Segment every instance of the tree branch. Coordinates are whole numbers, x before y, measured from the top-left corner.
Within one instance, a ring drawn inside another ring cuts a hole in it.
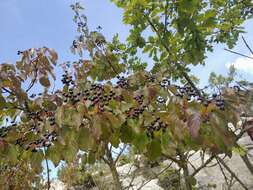
[[[253,56],[253,51],[248,44],[244,37],[242,36],[243,41],[246,46]]]
[[[47,156],[47,152],[45,148],[46,147],[43,147],[44,151],[44,155],[46,163],[47,175],[47,190],[50,190],[50,175],[48,161]]]
[[[245,190],[249,190],[248,189],[246,186],[236,175],[226,164],[224,161],[217,156],[216,157],[216,158],[226,169],[231,175],[232,176],[238,181]]]
[[[239,53],[225,48],[224,50],[232,53],[235,54],[245,57],[251,59],[253,59],[252,57]]]
[[[191,177],[193,177],[202,169],[208,165],[206,164],[209,164],[215,157],[213,154],[208,160],[194,171],[191,175]]]
[[[37,79],[37,73],[38,75],[37,71],[38,72],[37,66],[37,62],[36,62],[34,67],[35,71],[34,79],[32,80],[29,86],[26,91],[26,92],[30,92],[29,91],[34,85]]]
[[[188,75],[184,70],[184,68],[179,64],[181,63],[174,62],[174,63],[177,68],[181,73],[186,80],[196,92],[197,93],[199,97],[203,98],[203,97],[198,89],[192,81]],[[157,35],[159,39],[161,42],[161,43],[168,53],[170,54],[170,50],[169,48],[162,39],[161,35],[155,26],[152,22],[146,14],[146,16],[147,20],[150,25]]]
[[[168,10],[169,0],[166,0],[165,10],[164,15],[165,13],[164,27],[164,36],[163,34],[164,38],[167,30],[168,20]]]
[[[156,176],[150,179],[143,183],[142,184],[137,190],[141,190],[142,186],[143,187],[148,183],[162,174],[170,168],[173,162],[172,161],[169,165],[157,174],[156,175]]]
[[[124,151],[126,149],[127,145],[124,145],[124,146],[120,151],[117,156],[114,162],[116,164],[118,161],[120,157]]]

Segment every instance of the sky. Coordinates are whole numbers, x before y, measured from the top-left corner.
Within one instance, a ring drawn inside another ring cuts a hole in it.
[[[45,46],[55,49],[59,56],[58,64],[64,61],[78,59],[78,57],[71,54],[69,48],[73,40],[76,35],[75,26],[72,20],[73,13],[69,6],[75,0],[0,0],[0,63],[8,62],[9,63],[15,63],[19,58],[16,51],[27,49],[32,47],[37,48]],[[85,13],[88,18],[89,26],[91,30],[95,30],[97,26],[102,26],[102,32],[109,41],[115,33],[119,33],[120,40],[125,40],[127,36],[129,27],[122,24],[122,10],[118,8],[108,0],[78,0],[85,8]],[[208,57],[206,60],[206,66],[199,66],[193,69],[193,74],[200,78],[200,85],[206,85],[209,73],[213,71],[220,74],[225,74],[229,65],[234,64],[237,69],[242,79],[246,79],[253,82],[253,59],[244,58],[234,54],[224,51],[224,45],[216,45],[213,53],[208,53]],[[243,35],[253,49],[253,20],[249,20],[244,25],[247,33]],[[249,52],[240,39],[234,50],[250,56]],[[57,170],[53,169],[51,176],[56,177]]]

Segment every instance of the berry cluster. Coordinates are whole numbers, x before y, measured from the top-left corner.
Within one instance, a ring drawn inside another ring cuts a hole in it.
[[[2,138],[6,137],[7,133],[8,135],[9,128],[7,127],[1,127],[0,130],[0,137]]]
[[[70,75],[69,75],[67,71],[64,72],[66,73],[62,75],[62,80],[61,78],[62,83],[68,86],[70,86],[70,84],[74,85],[75,84],[73,80],[73,77]]]
[[[212,101],[214,101],[216,105],[220,110],[224,110],[225,108],[224,102],[225,104],[225,102],[223,98],[220,94],[218,95],[214,93],[213,95],[212,93]]]
[[[161,96],[158,96],[156,100],[158,102],[156,103],[163,104],[167,101]]]
[[[163,81],[160,82],[160,86],[163,88],[166,88],[170,86],[170,81],[168,77],[165,78],[161,80]]]
[[[177,88],[177,93],[175,95],[179,97],[183,97],[183,96],[187,97],[188,102],[189,101],[193,98],[191,97],[195,98],[195,97],[199,100],[201,100],[201,97],[199,97],[197,92],[189,85],[186,85],[182,87],[178,86],[176,86]]]
[[[79,96],[80,98],[81,93],[77,92],[79,93],[74,93],[74,88],[69,88],[67,93],[62,93],[62,94],[64,98],[63,100],[65,103],[69,101],[74,105],[76,103],[80,101]]]
[[[109,104],[110,100],[114,99],[118,99],[119,98],[113,90],[108,91],[110,92],[105,92],[105,91],[104,87],[100,84],[92,84],[90,88],[83,91],[85,92],[81,93],[83,94],[83,100],[86,101],[88,100],[92,102],[91,106],[99,105],[98,106],[100,111],[103,112],[104,110],[104,106],[106,106]]]
[[[126,110],[127,118],[132,118],[135,119],[133,118],[138,118],[140,114],[142,114],[144,111],[146,107],[147,106],[143,106],[143,105],[136,108],[130,108],[127,112]]]
[[[56,124],[55,121],[55,117],[53,116],[49,117],[48,119],[50,126],[54,126]]]
[[[43,147],[50,147],[52,145],[53,141],[56,141],[57,139],[57,135],[55,131],[48,133],[43,135],[43,137],[39,139],[29,143],[30,144],[25,145],[25,149],[27,150],[31,150],[33,152],[37,152],[38,150],[39,149]],[[18,139],[16,142],[17,145],[18,143],[21,147],[23,145],[23,141],[25,140],[22,139]]]
[[[28,118],[29,119],[38,120],[39,121],[43,121],[43,119],[41,117],[41,112],[39,111],[35,112],[27,112],[26,114]]]
[[[237,91],[237,93],[241,91],[241,90],[240,86],[236,85],[232,87],[235,91],[236,93]]]
[[[143,104],[144,99],[144,95],[142,94],[140,95],[138,95],[133,98],[139,103],[137,104],[141,104],[139,105]]]
[[[128,82],[126,78],[122,76],[123,77],[117,76],[117,80],[118,79],[116,88],[120,88],[118,87],[122,88],[127,89],[129,86]]]
[[[146,76],[146,80],[151,83],[155,82],[155,78],[156,79],[154,75],[150,75],[152,76]]]
[[[146,127],[147,132],[146,130],[146,135],[151,138],[154,138],[154,132],[156,131],[160,131],[162,128],[162,132],[165,132],[167,127],[167,126],[168,125],[161,121],[161,120],[158,116],[154,121],[150,123],[151,124]]]

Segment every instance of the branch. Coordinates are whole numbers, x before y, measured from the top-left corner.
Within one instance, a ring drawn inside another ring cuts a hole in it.
[[[112,69],[115,74],[117,75],[118,73],[114,67],[109,59],[106,55],[106,50],[104,46],[103,47],[103,55],[106,59],[109,64],[109,65]],[[96,47],[99,51],[100,51],[98,47]]]
[[[227,186],[229,186],[228,180],[226,175],[220,163],[217,159],[216,157],[216,159],[218,164],[223,175],[226,182]]]
[[[169,165],[157,174],[156,175],[156,176],[150,179],[143,183],[142,184],[137,190],[139,190],[143,187],[148,183],[154,179],[155,179],[166,171],[170,168],[173,162],[172,161]]]
[[[27,90],[25,91],[27,92],[33,87],[37,79],[37,73],[38,71],[37,66],[37,62],[36,62],[34,67],[35,69],[35,74],[34,78],[31,82]]]
[[[245,185],[236,175],[226,164],[224,161],[217,156],[216,157],[216,158],[226,169],[231,175],[232,176],[238,181],[245,190],[249,190],[248,189]]]
[[[15,95],[13,92],[4,87],[2,87],[3,90],[8,93],[12,95]]]
[[[175,65],[177,68],[181,73],[186,80],[196,92],[198,95],[198,96],[203,98],[203,97],[198,89],[192,81],[188,75],[183,69],[184,69],[180,64],[180,63],[175,62]],[[147,20],[150,25],[157,35],[159,39],[161,42],[161,43],[168,53],[170,54],[170,50],[169,48],[162,39],[161,35],[155,26],[151,21],[147,15],[146,16]]]
[[[116,164],[118,161],[120,157],[126,148],[127,147],[126,143],[122,149],[121,149],[114,162]]]
[[[165,14],[164,28],[164,35],[162,36],[165,36],[167,30],[168,20],[168,12],[167,14],[168,10],[169,0],[166,0],[165,11],[164,15]]]
[[[110,165],[109,161],[104,157],[101,157],[104,162],[108,165]]]
[[[207,161],[194,171],[191,175],[191,177],[193,177],[202,169],[208,165],[206,164],[209,164],[215,157],[213,154]]]
[[[43,147],[44,151],[44,155],[46,163],[47,175],[47,190],[50,190],[50,175],[48,162],[47,155],[45,147]]]
[[[175,158],[172,157],[164,154],[162,155],[164,156],[168,159],[174,162],[179,165],[181,164],[180,161]]]
[[[243,41],[248,49],[251,53],[253,56],[253,51],[248,44],[243,36],[242,37]]]
[[[239,53],[225,48],[224,50],[235,54],[238,55],[251,59],[253,59],[252,57]]]

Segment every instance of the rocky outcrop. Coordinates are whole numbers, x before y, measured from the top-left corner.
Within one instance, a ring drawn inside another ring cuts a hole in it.
[[[170,164],[171,161],[165,160],[158,166],[151,168],[147,168],[146,164],[143,163],[140,156],[136,156],[138,163],[138,167],[132,163],[130,163],[117,167],[117,170],[120,176],[120,178],[124,187],[129,187],[129,190],[160,190],[165,189],[159,186],[158,178],[155,177],[156,174],[160,173],[164,168]],[[197,173],[195,177],[197,181],[197,185],[198,189],[203,190],[225,190],[230,188],[230,190],[239,190],[244,189],[230,174],[222,165],[217,164],[217,162],[215,159],[210,163],[198,173]],[[248,169],[242,159],[239,153],[234,152],[231,158],[225,157],[224,161],[231,169],[236,176],[246,185],[249,190],[253,190],[253,176]],[[204,161],[201,157],[199,152],[191,152],[195,154],[190,157],[189,172],[192,173],[205,161],[210,157],[207,153],[204,157]],[[253,144],[248,136],[244,136],[237,142],[243,147],[248,150],[248,156],[249,160],[253,165]],[[51,190],[64,190],[66,189],[63,183],[59,181],[53,181]],[[105,176],[107,183],[113,179],[109,176]],[[175,169],[179,169],[175,163],[170,166]],[[220,155],[221,159],[225,155]],[[154,174],[150,176],[146,173]],[[96,188],[92,188],[95,190]]]

